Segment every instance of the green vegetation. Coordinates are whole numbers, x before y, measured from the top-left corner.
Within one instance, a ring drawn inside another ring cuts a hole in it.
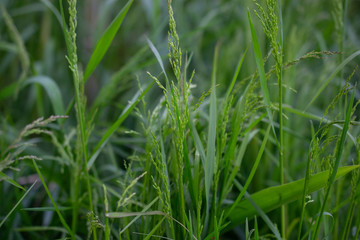
[[[359,2],[353,1],[288,1],[274,0],[218,1],[195,0],[94,1],[58,0],[19,1],[3,0],[0,7],[0,239],[300,239],[360,239],[360,181],[359,72],[357,68],[360,52]]]

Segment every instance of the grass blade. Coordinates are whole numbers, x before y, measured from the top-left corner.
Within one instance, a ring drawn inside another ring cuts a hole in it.
[[[325,197],[324,198],[319,216],[317,220],[317,222],[313,238],[311,239],[317,239],[317,237],[322,219],[322,216],[324,212],[326,203],[329,196],[331,187],[335,181],[336,175],[337,174],[340,163],[341,158],[345,143],[347,131],[348,131],[352,110],[354,100],[355,92],[354,90],[353,92],[347,109],[345,121],[343,128],[339,144],[337,148],[336,147],[335,164],[332,169],[332,171],[328,174],[332,174],[328,177],[328,185],[326,191]]]
[[[14,42],[17,48],[22,70],[21,75],[20,73],[18,84],[15,93],[16,98],[18,93],[18,92],[29,71],[31,62],[23,40],[13,20],[9,14],[8,13],[3,4],[0,4],[0,8],[3,19],[3,20],[9,31],[11,33],[10,36]]]
[[[206,158],[204,147],[199,136],[198,132],[194,123],[194,118],[192,113],[190,113],[189,116],[189,123],[191,131],[191,132],[194,142],[196,149],[199,153],[201,161],[203,166],[205,166]]]
[[[148,44],[151,50],[155,56],[161,68],[161,69],[165,76],[167,86],[169,85],[169,81],[163,64],[162,59],[159,52],[158,51],[154,45],[151,41],[150,39],[146,38]]]
[[[243,63],[245,57],[247,52],[247,49],[246,49],[243,55],[239,61],[235,72],[231,83],[229,87],[225,98],[225,102],[227,102],[228,98],[229,98],[230,94],[232,91],[235,84],[236,80],[238,76]]]
[[[237,207],[240,201],[244,195],[254,176],[261,159],[263,153],[265,149],[266,144],[268,139],[271,125],[269,125],[264,137],[264,139],[261,146],[254,164],[250,173],[243,188],[232,206],[231,207],[227,212],[226,217],[233,212],[234,208]]]
[[[35,169],[38,174],[45,189],[45,190],[49,197],[57,213],[62,224],[67,231],[69,235],[70,235],[72,239],[74,239],[74,235],[72,231],[66,222],[61,213],[49,190],[46,184],[42,174],[40,170],[37,165],[36,161],[33,158],[33,164]]]
[[[255,29],[254,28],[249,11],[248,13],[248,18],[251,31],[251,33],[255,57],[260,79],[261,90],[262,90],[264,101],[266,106],[266,110],[268,115],[269,120],[271,124],[275,139],[279,146],[278,141],[276,136],[275,129],[273,121],[273,117],[272,113],[270,109],[271,104],[269,91],[267,86],[267,82],[265,72],[263,60],[260,47]]]
[[[277,239],[281,239],[281,236],[278,230],[265,213],[252,199],[250,195],[246,190],[244,195],[245,197],[251,204],[256,210],[257,212],[268,226],[271,231],[273,232]],[[234,183],[237,188],[241,189],[242,192],[243,188],[237,180],[235,180]]]
[[[151,231],[151,232],[147,234],[146,238],[143,239],[146,240],[147,240],[151,238],[159,227],[160,227],[163,221],[163,219],[164,221],[166,217],[163,217],[156,225]]]
[[[165,213],[161,211],[149,211],[147,212],[111,212],[106,214],[106,217],[109,218],[121,218],[139,216],[164,216],[169,219],[170,219],[178,224],[188,232],[190,232],[183,224],[174,218]],[[197,239],[193,234],[193,238],[197,240]]]
[[[40,84],[45,90],[46,91],[49,98],[55,114],[58,115],[64,115],[65,113],[61,92],[58,86],[54,80],[49,77],[45,76],[36,76],[28,79],[24,81],[23,85],[22,83],[22,88],[26,87],[28,85],[36,83],[36,84]]]
[[[115,18],[110,25],[105,31],[98,41],[92,54],[89,61],[84,74],[84,81],[86,81],[92,73],[103,58],[113,40],[123,21],[127,13],[133,2],[133,0],[129,0],[128,2],[119,13]]]
[[[0,180],[4,180],[13,185],[16,187],[17,187],[25,191],[25,189],[19,184],[8,176],[2,172],[0,172]]]
[[[344,66],[360,54],[360,50],[359,50],[355,52],[343,61],[342,63],[338,65],[334,71],[326,80],[322,85],[320,89],[314,94],[313,94],[314,96],[310,102],[308,104],[304,110],[305,112],[309,107],[317,98],[331,81],[343,68]]]
[[[301,198],[305,179],[301,179],[293,182],[278,186],[267,188],[256,193],[250,196],[254,202],[265,212],[267,212],[277,208],[284,204],[289,203],[296,200]],[[227,229],[230,229],[244,221],[247,218],[252,218],[257,212],[256,210],[248,200],[243,200],[229,213],[229,217],[231,221],[230,227]],[[326,186],[327,181],[327,177],[329,174],[329,170],[321,172],[312,176],[309,181],[308,193],[316,191]],[[339,178],[356,169],[360,167],[360,165],[355,165],[353,166],[340,167],[337,172],[335,179],[339,179]]]
[[[43,4],[51,10],[55,16],[59,23],[62,28],[64,27],[63,24],[60,12],[58,10],[51,2],[52,1],[46,0],[40,0]]]
[[[64,36],[66,47],[68,55],[69,57],[70,55],[70,50],[69,52],[70,46],[69,39],[68,28],[66,22],[65,17],[62,0],[60,0],[59,6],[60,4],[60,10],[62,22],[62,28]]]
[[[23,208],[20,210],[27,211],[34,211],[38,212],[49,211],[55,211],[55,208],[53,207],[36,207],[32,208]],[[58,206],[58,210],[64,211],[69,210],[73,209],[71,208],[73,207],[68,207]]]
[[[0,229],[1,227],[4,223],[5,223],[8,218],[14,211],[18,206],[31,190],[36,183],[36,180],[31,186],[23,195],[15,205],[4,218],[0,223]]]
[[[159,199],[157,196],[154,200],[144,207],[144,209],[140,212],[145,212],[149,210],[155,202],[157,202]],[[141,217],[141,215],[139,215],[137,216],[121,230],[120,234],[121,234],[134,223],[137,219]]]
[[[144,91],[138,91],[137,93],[123,111],[117,120],[106,132],[102,138],[96,146],[87,164],[87,169],[90,169],[94,163],[101,151],[109,140],[112,135],[118,128],[121,124],[127,117],[135,107],[141,100],[145,95],[151,88],[153,85],[155,81],[151,82]]]
[[[213,179],[213,177],[215,170],[215,154],[216,145],[215,147],[216,135],[217,112],[216,105],[216,83],[217,63],[220,45],[221,44],[217,44],[215,51],[213,63],[212,79],[211,86],[212,88],[210,96],[210,110],[208,135],[206,160],[204,168],[205,176],[205,192],[207,205],[206,212],[209,213],[210,207],[211,206],[210,199],[210,190]],[[206,214],[206,220],[209,215],[209,214]]]

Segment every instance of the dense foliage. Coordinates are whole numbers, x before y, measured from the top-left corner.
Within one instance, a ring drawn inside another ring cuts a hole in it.
[[[360,239],[360,198],[359,169],[360,163],[359,76],[360,6],[357,1],[337,0],[326,1],[224,0],[182,0],[102,1],[50,0],[24,1],[2,0],[0,7],[0,239],[306,239]]]

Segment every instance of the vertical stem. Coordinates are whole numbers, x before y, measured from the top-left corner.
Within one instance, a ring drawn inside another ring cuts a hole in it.
[[[89,207],[91,212],[93,213],[92,195],[88,171],[87,166],[88,155],[87,148],[87,139],[85,119],[85,109],[84,82],[78,68],[78,62],[77,51],[76,38],[77,16],[77,12],[76,8],[77,2],[76,0],[68,0],[69,6],[69,30],[65,30],[65,37],[66,43],[68,50],[68,55],[67,59],[69,63],[69,67],[72,72],[75,92],[76,111],[76,115],[78,123],[78,133],[80,133],[80,141],[81,147],[78,153],[77,160],[77,168],[79,172],[84,171],[85,175],[88,194]],[[74,188],[74,196],[76,204],[78,205],[77,198],[79,195],[79,186],[80,182],[79,180],[79,176],[77,175],[74,182],[76,184]],[[76,233],[78,207],[72,212],[76,214],[73,218],[74,233]],[[96,228],[93,229],[94,239],[97,240]],[[64,26],[65,29],[65,23]]]
[[[283,185],[285,181],[284,180],[284,142],[283,125],[282,106],[282,70],[280,70],[280,76],[278,80],[279,88],[279,122],[280,142],[280,151],[279,155],[280,169],[280,184]],[[285,229],[286,225],[285,220],[285,205],[282,205],[281,210],[281,233],[283,238],[285,239]]]
[[[280,31],[280,52],[278,55],[279,61],[277,61],[278,68],[278,72],[279,100],[279,121],[280,143],[280,152],[279,156],[280,166],[280,185],[284,184],[284,140],[283,125],[282,104],[283,98],[282,83],[282,79],[283,75],[282,71],[283,65],[282,67],[283,57],[283,30],[282,15],[281,0],[278,0],[278,11],[279,15]],[[286,227],[286,216],[285,211],[286,213],[285,205],[282,205],[281,210],[281,230],[282,238],[285,239]]]

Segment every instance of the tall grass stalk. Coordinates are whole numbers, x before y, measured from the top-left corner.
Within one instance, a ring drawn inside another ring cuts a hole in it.
[[[77,16],[77,0],[68,0],[69,8],[68,7],[69,15],[69,29],[66,29],[66,25],[64,24],[65,37],[68,53],[66,57],[68,61],[69,67],[72,73],[75,93],[75,105],[77,121],[78,122],[77,129],[78,138],[76,150],[77,150],[75,171],[73,171],[73,179],[74,183],[72,192],[74,205],[73,212],[73,220],[72,224],[73,232],[76,233],[79,205],[80,183],[80,179],[81,173],[84,173],[86,182],[89,205],[90,212],[94,212],[92,196],[92,192],[87,165],[88,155],[87,145],[89,134],[86,130],[86,122],[85,118],[86,102],[84,91],[84,81],[82,74],[79,70],[78,65],[77,47],[76,38]],[[97,239],[96,228],[93,228],[93,233],[94,239]],[[63,20],[64,22],[64,14],[62,14]]]
[[[272,49],[272,54],[276,62],[275,69],[277,79],[278,89],[278,96],[279,112],[278,116],[279,122],[279,154],[278,156],[280,168],[280,183],[281,185],[285,183],[284,178],[284,155],[285,157],[284,148],[283,113],[283,81],[282,79],[283,75],[282,71],[283,67],[283,39],[282,18],[280,1],[278,1],[278,8],[276,8],[276,0],[266,0],[266,10],[259,4],[255,1],[256,4],[261,14],[255,11],[262,24],[265,34],[269,38]],[[285,230],[286,225],[285,206],[284,204],[281,208],[281,229],[282,237],[285,238],[286,228]],[[278,19],[276,14],[277,10],[280,17],[280,25]],[[279,24],[280,26],[280,40],[278,40],[279,36],[278,37]]]

